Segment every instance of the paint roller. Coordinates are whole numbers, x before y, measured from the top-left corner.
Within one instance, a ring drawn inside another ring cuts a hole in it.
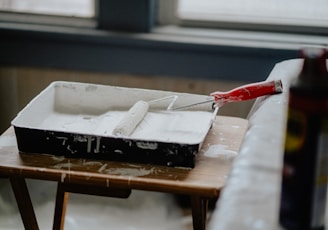
[[[116,136],[130,136],[135,129],[138,125],[143,119],[146,115],[148,111],[149,107],[149,103],[144,101],[138,101],[129,109],[127,113],[115,128],[114,127],[113,134]]]
[[[167,108],[168,111],[172,110],[172,107],[178,96],[174,95],[154,100],[147,102],[142,100],[138,101],[132,106],[114,129],[113,131],[113,135],[118,136],[130,136],[145,117],[149,109],[150,104],[161,101],[170,99],[171,101]]]
[[[126,115],[117,126],[112,133],[117,136],[127,136],[131,135],[140,122],[143,120],[147,113],[149,108],[149,104],[163,100],[171,99],[171,103],[169,105],[167,109],[168,111],[173,110],[179,110],[188,108],[197,105],[205,103],[215,103],[217,108],[224,105],[226,103],[231,102],[242,101],[256,98],[257,97],[271,94],[280,93],[282,92],[282,84],[281,80],[274,80],[272,81],[266,81],[249,84],[238,87],[227,92],[219,92],[219,91],[211,93],[211,98],[208,100],[191,104],[173,108],[172,109],[173,105],[177,98],[177,96],[170,96],[155,100],[147,102],[143,101],[139,101],[133,105]]]

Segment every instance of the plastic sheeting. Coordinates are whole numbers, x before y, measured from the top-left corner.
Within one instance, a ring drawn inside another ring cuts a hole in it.
[[[280,229],[278,222],[278,218],[280,194],[281,172],[285,132],[286,114],[288,103],[288,90],[290,81],[298,75],[302,64],[301,60],[296,59],[282,62],[276,65],[267,80],[282,79],[284,90],[282,94],[265,97],[257,99],[249,115],[249,126],[241,147],[238,157],[235,159],[232,172],[218,202],[210,223],[209,230],[244,229],[257,230]]]

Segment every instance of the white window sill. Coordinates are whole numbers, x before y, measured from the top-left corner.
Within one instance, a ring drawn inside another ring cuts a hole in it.
[[[297,50],[305,46],[313,45],[316,46],[320,45],[327,46],[328,44],[328,40],[327,36],[310,35],[292,34],[272,32],[263,32],[247,31],[235,30],[213,29],[207,29],[193,28],[174,26],[161,26],[155,28],[152,34],[146,35],[154,39],[165,40],[186,43],[227,46],[241,47],[260,48],[278,49]]]

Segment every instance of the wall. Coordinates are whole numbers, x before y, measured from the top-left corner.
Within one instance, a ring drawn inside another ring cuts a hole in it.
[[[109,85],[166,90],[199,94],[208,94],[214,91],[225,91],[246,83],[244,82],[239,82],[212,80],[206,80],[177,78],[164,76],[155,76],[135,75],[115,74],[88,72],[53,69],[47,69],[20,67],[0,67],[0,108],[1,112],[0,119],[0,132],[4,131],[10,124],[10,122],[14,117],[28,102],[53,81],[61,80],[94,83]],[[219,115],[228,115],[242,117],[246,117],[253,101],[245,102],[227,104],[219,110]]]

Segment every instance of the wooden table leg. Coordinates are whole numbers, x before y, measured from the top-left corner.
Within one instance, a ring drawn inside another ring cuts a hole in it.
[[[68,198],[69,193],[77,193],[84,194],[101,196],[105,196],[119,198],[127,198],[131,195],[131,190],[129,189],[115,188],[111,188],[99,186],[89,185],[85,185],[70,183],[64,183],[58,182],[57,192],[55,206],[55,210],[53,226],[53,230],[63,230],[64,228],[66,209]]]
[[[30,197],[25,180],[26,179],[19,177],[13,176],[9,178],[15,197],[21,216],[24,226],[26,230],[37,230],[39,229],[36,218],[32,203]]]
[[[193,229],[196,230],[205,230],[206,226],[206,220],[208,205],[208,199],[196,196],[191,196],[191,205],[192,211],[193,225]]]
[[[64,223],[66,211],[66,209],[68,198],[69,193],[65,191],[65,187],[64,187],[63,183],[58,183],[57,190],[55,206],[54,220],[53,223],[53,230],[63,230],[64,228]]]

